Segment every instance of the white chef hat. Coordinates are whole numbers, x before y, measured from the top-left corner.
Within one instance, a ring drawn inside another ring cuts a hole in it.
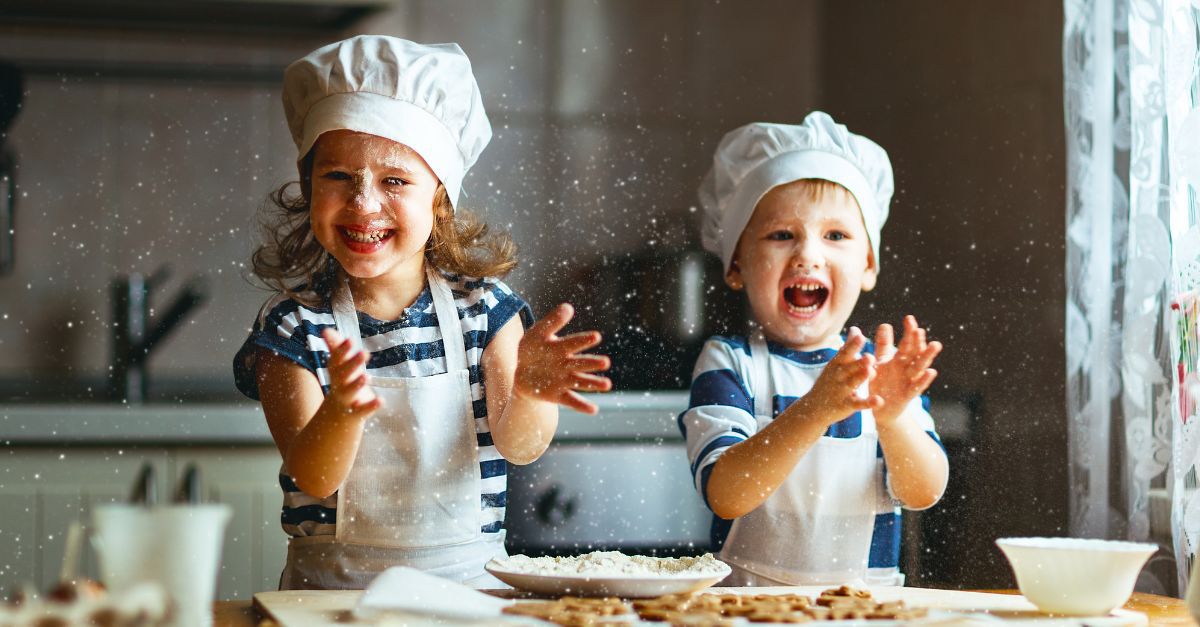
[[[878,271],[880,231],[887,218],[890,200],[893,193],[893,174],[887,153],[870,139],[852,133],[824,112],[814,111],[799,125],[752,123],[738,128],[724,135],[715,152],[712,167],[701,184],[699,197],[703,213],[702,238],[704,248],[720,256],[727,271],[730,267],[737,243],[756,206],[763,196],[774,187],[802,179],[824,179],[845,187],[858,201]]]
[[[422,156],[446,188],[452,204],[457,205],[463,178],[493,135],[467,55],[457,44],[424,45],[393,37],[361,35],[322,47],[291,64],[284,73],[283,102],[289,128],[302,160],[323,132],[342,129],[372,134],[404,144]]]

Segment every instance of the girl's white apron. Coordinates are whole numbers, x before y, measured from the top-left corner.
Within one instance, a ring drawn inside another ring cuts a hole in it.
[[[480,470],[467,360],[461,327],[449,287],[442,276],[430,268],[427,276],[446,354],[448,373],[430,376],[388,378],[372,376],[372,388],[385,404],[366,422],[354,465],[338,492],[336,534],[291,538],[280,589],[363,589],[386,567],[402,565],[477,587],[507,587],[484,571],[483,566],[491,558],[504,555],[504,533],[486,534],[481,533]],[[357,347],[363,346],[357,316],[348,285],[335,292],[332,305],[337,328]]]
[[[876,513],[890,511],[894,506],[882,479],[882,460],[876,458],[878,438],[873,417],[868,410],[862,412],[862,433],[856,438],[821,437],[798,463],[781,486],[759,507],[734,521],[719,556],[734,570],[721,586],[821,585],[867,579],[868,560]],[[759,329],[750,338],[756,422],[760,431],[771,422],[774,378],[766,342]],[[895,581],[874,581],[870,583],[891,584]]]

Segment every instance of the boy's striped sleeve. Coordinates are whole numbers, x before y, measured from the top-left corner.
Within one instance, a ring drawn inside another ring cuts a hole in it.
[[[694,372],[688,409],[679,416],[679,425],[687,443],[687,451],[694,485],[707,504],[707,481],[713,466],[722,453],[730,447],[747,439],[756,432],[757,427],[753,412],[753,401],[744,383],[744,375],[736,353],[737,348],[715,337],[706,344],[699,358]]]

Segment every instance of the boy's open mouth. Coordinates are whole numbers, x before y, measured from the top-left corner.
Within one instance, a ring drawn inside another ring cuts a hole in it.
[[[804,282],[791,285],[784,288],[784,298],[791,311],[803,314],[814,312],[820,308],[828,297],[828,289],[819,283],[811,282]]]

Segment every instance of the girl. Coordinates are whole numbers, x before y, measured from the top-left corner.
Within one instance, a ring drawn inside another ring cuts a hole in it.
[[[488,236],[486,227],[456,210],[463,176],[492,136],[467,56],[454,44],[427,46],[391,37],[362,36],[322,47],[288,67],[284,81],[284,109],[299,152],[300,197],[289,197],[282,187],[272,198],[284,212],[283,226],[254,255],[255,273],[281,292],[267,303],[233,365],[241,391],[259,400],[284,462],[279,479],[285,495],[281,522],[291,537],[280,589],[361,589],[388,566],[406,565],[476,586],[502,587],[482,569],[490,558],[503,554],[506,461],[528,464],[544,453],[556,429],[558,403],[592,414],[596,410],[576,392],[609,390],[608,357],[581,353],[601,341],[596,331],[558,336],[574,313],[566,303],[532,326],[529,306],[495,278],[514,268],[514,248],[506,236]]]

